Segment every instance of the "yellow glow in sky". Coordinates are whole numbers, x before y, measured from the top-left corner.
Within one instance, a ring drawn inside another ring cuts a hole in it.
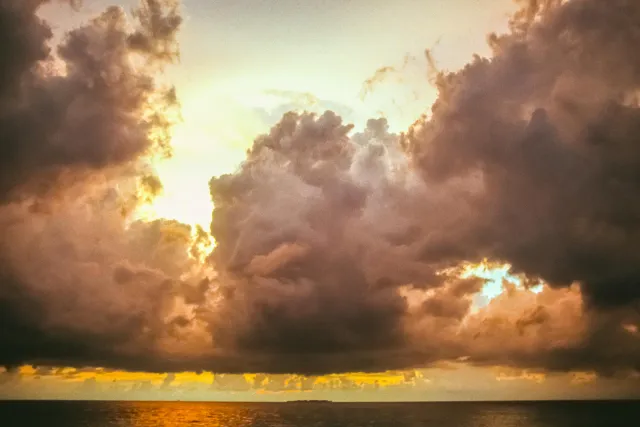
[[[172,219],[191,225],[199,225],[208,231],[211,220],[212,206],[208,185],[210,179],[215,176],[232,172],[245,157],[246,151],[257,134],[266,130],[264,126],[252,111],[224,93],[211,89],[195,93],[188,93],[181,98],[183,121],[175,127],[172,140],[173,156],[166,159],[156,159],[153,164],[163,185],[163,191],[152,203],[139,209],[138,216],[145,219],[165,218]]]

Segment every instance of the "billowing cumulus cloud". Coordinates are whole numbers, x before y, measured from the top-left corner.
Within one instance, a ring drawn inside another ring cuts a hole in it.
[[[3,47],[0,126],[1,130],[0,141],[0,195],[2,199],[23,197],[27,194],[45,194],[76,179],[86,179],[89,174],[125,164],[148,152],[168,148],[167,122],[169,118],[166,113],[173,108],[176,101],[174,90],[159,88],[153,76],[162,63],[174,58],[175,34],[181,19],[172,8],[164,15],[158,0],[145,2],[136,15],[139,21],[138,29],[131,33],[127,29],[128,22],[122,8],[111,7],[87,25],[71,31],[55,51],[56,61],[48,44],[52,34],[49,26],[36,15],[38,7],[46,1],[19,1],[5,0],[1,7],[2,32],[0,36]],[[136,64],[136,60],[146,61],[148,65]]]
[[[87,24],[71,31],[54,51],[48,46],[52,30],[36,14],[44,1],[5,1],[0,6],[2,58],[0,96],[0,213],[0,316],[2,325],[0,363],[11,366],[28,360],[74,364],[117,365],[120,357],[127,360],[152,352],[159,335],[171,336],[167,323],[176,294],[197,299],[200,287],[184,284],[182,275],[194,270],[194,258],[187,256],[192,242],[190,228],[170,221],[128,224],[125,220],[136,203],[159,191],[162,186],[146,165],[143,157],[166,152],[177,99],[172,88],[161,85],[156,76],[176,55],[176,34],[181,20],[175,2],[144,1],[134,15],[138,23],[129,20],[122,9],[113,6]]]
[[[639,276],[637,253],[638,205],[632,196],[639,186],[637,140],[639,65],[634,54],[638,38],[635,28],[640,16],[640,8],[632,2],[603,2],[579,0],[556,6],[557,1],[532,2],[513,24],[513,35],[489,38],[496,55],[492,60],[477,58],[461,72],[441,75],[438,82],[440,95],[428,119],[418,121],[403,139],[414,163],[430,184],[439,185],[474,174],[480,177],[484,189],[470,200],[476,204],[476,212],[464,236],[466,256],[509,260],[515,270],[540,277],[555,286],[567,286],[578,280],[590,303],[601,306],[623,304],[640,298]]]
[[[3,1],[0,20],[22,23],[0,29],[10,55],[3,55],[1,128],[0,231],[4,237],[0,249],[0,363],[10,367],[22,364],[92,366],[151,371],[215,371],[210,389],[235,391],[316,389],[315,375],[436,366],[443,361],[613,375],[640,371],[640,292],[637,247],[639,206],[634,197],[640,187],[637,118],[640,69],[635,58],[640,7],[636,2],[584,0],[529,2],[514,16],[509,34],[488,37],[495,56],[475,59],[462,70],[435,76],[439,97],[432,110],[401,135],[390,133],[385,119],[372,119],[358,134],[336,114],[287,113],[267,134],[258,137],[235,173],[212,178],[209,189],[215,206],[210,232],[217,245],[208,254],[206,233],[173,221],[132,221],[131,213],[139,202],[162,189],[144,159],[166,148],[176,95],[156,80],[162,65],[178,56],[175,34],[181,22],[176,2],[147,0],[135,14],[133,27],[119,8],[111,8],[92,22],[67,34],[54,59],[46,46],[51,32],[35,13],[42,2]],[[487,261],[512,265],[501,294],[481,304],[478,299],[490,280],[473,273],[473,265]],[[343,375],[336,380],[342,390],[365,387]],[[225,374],[245,372],[271,374],[250,379]],[[418,376],[403,378],[403,385],[420,381]]]
[[[478,363],[518,364],[563,369],[578,367],[637,369],[639,342],[621,325],[638,322],[637,214],[633,197],[637,189],[637,94],[640,72],[634,61],[640,7],[631,2],[608,3],[576,0],[568,2],[530,2],[513,18],[510,34],[488,38],[495,52],[492,59],[477,58],[460,72],[438,74],[439,98],[431,112],[400,137],[386,133],[384,121],[371,121],[365,133],[349,137],[349,129],[334,115],[288,115],[267,135],[258,139],[238,172],[211,180],[211,190],[215,206],[212,232],[218,244],[212,258],[229,290],[222,310],[227,329],[215,333],[258,365],[255,369],[324,371],[392,368],[459,356]],[[456,290],[455,278],[440,273],[463,263],[487,259],[512,264],[513,271],[558,288],[538,294],[514,289],[474,314],[471,297],[482,285],[469,283]],[[612,350],[602,342],[607,336]]]

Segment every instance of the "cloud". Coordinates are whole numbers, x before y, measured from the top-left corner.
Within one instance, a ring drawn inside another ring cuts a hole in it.
[[[118,366],[121,360],[133,360],[150,351],[161,336],[173,336],[176,332],[168,326],[176,297],[196,299],[201,292],[195,283],[182,281],[195,266],[188,253],[192,244],[190,227],[170,221],[131,222],[130,213],[136,205],[159,191],[160,184],[144,157],[167,151],[176,100],[175,92],[156,78],[166,64],[177,58],[176,32],[181,22],[176,2],[147,1],[133,14],[138,23],[129,21],[121,8],[111,7],[87,24],[69,32],[53,54],[47,45],[52,35],[49,25],[36,15],[44,1],[5,1],[0,8],[2,50],[0,97],[0,209],[0,303],[2,320],[0,363],[13,367],[28,360],[44,364],[61,361],[71,365]],[[55,59],[62,65],[58,71],[49,69]]]
[[[135,221],[130,213],[161,189],[147,158],[166,149],[177,99],[173,89],[158,84],[163,65],[177,58],[175,35],[181,22],[176,3],[146,0],[134,15],[138,22],[132,30],[123,11],[113,7],[87,25],[71,31],[57,51],[65,72],[44,71],[52,58],[46,47],[51,32],[35,13],[40,2],[5,2],[0,11],[0,20],[21,23],[0,29],[5,50],[0,92],[2,131],[0,186],[0,324],[0,364],[113,368],[157,372],[214,370],[214,390],[271,391],[320,387],[290,374],[312,378],[325,373],[369,372],[437,366],[445,361],[539,371],[582,371],[614,376],[640,371],[637,202],[638,168],[635,144],[640,69],[634,58],[640,5],[622,0],[605,3],[592,0],[530,2],[513,18],[509,34],[489,37],[495,56],[475,59],[462,70],[435,76],[440,96],[430,112],[402,135],[391,133],[385,119],[372,119],[358,134],[335,113],[286,113],[270,132],[257,138],[236,172],[210,179],[210,193],[215,206],[210,232],[217,245],[208,255],[203,251],[208,235],[172,220]],[[471,265],[487,261],[512,265],[501,294],[480,307],[473,302],[489,280],[467,274]],[[339,374],[326,387],[365,389],[350,377]],[[226,373],[264,373],[253,380]],[[534,293],[529,286],[547,283]]]
[[[321,99],[309,92],[302,92],[287,90],[280,90],[272,89],[262,92],[272,102],[270,108],[263,107],[252,109],[267,128],[279,122],[284,114],[290,112],[308,112],[321,113],[326,110],[330,110],[339,114],[343,117],[352,117],[354,112],[348,105],[325,99]]]
[[[465,357],[470,363],[510,365],[562,370],[594,368],[603,371],[637,369],[634,360],[639,351],[637,342],[621,325],[623,317],[638,322],[632,307],[622,306],[616,310],[598,311],[583,303],[581,288],[546,289],[539,293],[507,283],[507,291],[480,310],[473,312],[473,298],[486,282],[479,278],[464,278],[459,264],[471,259],[469,249],[452,238],[472,231],[477,197],[484,196],[485,189],[474,177],[432,186],[417,176],[408,159],[403,160],[397,137],[387,133],[384,120],[371,120],[365,132],[349,137],[350,128],[330,111],[321,116],[291,114],[255,143],[238,172],[213,179],[210,185],[215,206],[212,233],[218,243],[211,257],[220,275],[220,284],[228,290],[216,315],[209,320],[214,335],[223,346],[235,349],[239,365],[256,372],[300,372],[308,374],[401,368]],[[616,340],[616,348],[610,351],[598,344],[599,327]]]
[[[3,106],[0,116],[0,141],[0,200],[23,198],[30,194],[43,195],[76,180],[87,180],[93,172],[108,170],[135,160],[144,153],[168,149],[169,112],[176,106],[174,89],[160,87],[153,75],[162,69],[162,64],[174,59],[175,31],[181,22],[172,9],[165,17],[158,1],[145,1],[136,15],[139,21],[138,29],[132,34],[127,32],[127,19],[122,9],[112,6],[88,24],[69,32],[55,53],[63,68],[61,72],[50,71],[55,61],[47,43],[52,35],[50,27],[37,16],[37,9],[44,1],[5,1],[0,11],[4,24],[1,36],[3,47],[3,78],[0,87],[0,99]],[[146,66],[136,66],[134,56],[152,62]]]
[[[390,66],[388,65],[380,67],[368,78],[364,82],[360,91],[359,98],[363,100],[376,91],[379,86],[388,83],[394,83],[401,84],[406,82],[408,76],[406,75],[412,65],[416,64],[419,59],[406,53],[401,66]],[[431,49],[426,50],[427,65],[435,70],[435,62],[431,54]],[[421,66],[419,69],[420,74],[423,74],[423,70]]]
[[[314,373],[404,367],[463,356],[473,363],[497,363],[554,369],[593,368],[602,370],[637,369],[638,342],[619,325],[624,317],[636,324],[639,299],[634,195],[637,190],[635,140],[638,105],[633,96],[638,88],[640,72],[633,60],[637,39],[632,23],[640,14],[640,6],[622,1],[615,6],[587,0],[567,2],[530,2],[512,20],[510,34],[490,37],[494,58],[476,58],[461,71],[437,75],[439,97],[430,113],[400,137],[386,134],[384,122],[371,121],[365,133],[350,137],[350,129],[331,111],[322,115],[288,114],[266,135],[257,140],[238,172],[211,180],[215,219],[211,231],[218,244],[211,256],[224,284],[231,288],[221,311],[226,329],[213,332],[246,358],[249,369]],[[512,264],[512,272],[549,283],[557,292],[549,290],[540,295],[514,289],[476,314],[471,312],[471,291],[450,291],[452,278],[438,272],[486,259]],[[424,301],[413,309],[399,290],[411,289],[413,297]],[[600,348],[602,332],[613,339],[615,351]],[[256,270],[255,265],[278,259],[277,268]],[[293,247],[306,248],[292,256],[282,256]]]
[[[213,380],[212,389],[217,390],[223,391],[238,392],[242,392],[251,390],[252,384],[246,379],[244,375],[235,375],[215,374]]]
[[[176,378],[174,373],[171,373],[167,374],[162,383],[160,387],[163,389],[170,388],[175,380],[175,378]]]
[[[510,262],[516,271],[542,278],[554,286],[567,286],[579,281],[590,305],[615,306],[639,300],[640,294],[635,246],[637,204],[629,198],[638,185],[636,144],[638,104],[634,98],[640,81],[640,71],[632,53],[637,39],[631,23],[640,16],[640,8],[629,2],[602,3],[594,1],[578,0],[566,2],[532,2],[513,19],[513,34],[490,37],[495,54],[494,59],[477,58],[460,72],[440,75],[438,83],[440,95],[429,117],[415,123],[403,140],[415,165],[430,185],[446,185],[449,181],[476,174],[482,178],[483,190],[469,199],[476,207],[463,238],[468,258],[480,256]]]

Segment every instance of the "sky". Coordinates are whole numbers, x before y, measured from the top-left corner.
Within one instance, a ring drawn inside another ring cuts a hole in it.
[[[640,188],[638,140],[640,68],[637,52],[640,5],[629,1],[347,0],[86,0],[82,1],[4,0],[0,5],[0,235],[0,399],[265,400],[320,399],[367,401],[640,398],[640,207],[635,196]]]

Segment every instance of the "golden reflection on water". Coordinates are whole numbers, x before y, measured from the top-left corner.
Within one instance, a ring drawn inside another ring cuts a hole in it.
[[[162,404],[154,402],[123,402],[122,404],[130,407],[125,411],[126,415],[122,417],[123,427],[145,427],[149,426],[168,427],[187,425],[192,425],[196,426],[203,425],[214,427],[230,427],[236,425],[242,425],[242,412],[223,405],[192,402],[163,402]]]
[[[630,421],[640,419],[640,406],[635,402],[625,402],[469,403],[392,403],[380,404],[351,403],[325,404],[321,403],[283,404],[184,402],[42,402],[0,402],[0,425],[27,427],[35,426],[96,427],[177,427],[182,426],[207,427],[604,427],[631,427],[638,424]]]
[[[194,426],[223,427],[268,426],[278,427],[286,425],[276,411],[268,411],[269,405],[253,404],[184,402],[121,402],[122,405],[129,406],[123,419],[122,427],[148,427],[155,426],[159,427]]]
[[[483,407],[461,407],[444,404],[423,405],[417,404],[285,404],[169,402],[120,402],[118,427],[170,427],[185,426],[234,427],[385,427],[420,427],[424,426],[447,427],[547,427],[535,422],[535,415],[525,407],[494,407],[490,405]]]

